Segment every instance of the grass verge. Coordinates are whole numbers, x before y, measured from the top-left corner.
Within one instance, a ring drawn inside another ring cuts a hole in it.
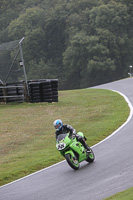
[[[58,151],[56,150],[55,143],[54,129],[52,124],[55,119],[60,118],[66,123],[71,124],[77,131],[83,131],[88,140],[87,143],[91,146],[97,143],[109,135],[121,125],[125,122],[129,114],[129,108],[123,97],[118,94],[118,93],[107,90],[99,89],[81,89],[83,90],[60,91],[59,94],[59,103],[38,103],[30,104],[32,103],[14,104],[0,104],[0,153],[1,157],[0,162],[0,185],[5,184],[29,174],[63,160]]]
[[[133,187],[129,189],[122,192],[116,194],[110,197],[105,199],[106,200],[133,200]]]

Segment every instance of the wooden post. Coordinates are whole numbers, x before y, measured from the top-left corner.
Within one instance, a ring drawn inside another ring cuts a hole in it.
[[[4,88],[4,85],[2,89],[3,93],[4,102],[7,103],[7,92],[6,85]]]
[[[26,82],[23,83],[24,89],[24,101],[26,102],[30,102],[29,99],[29,97],[27,89],[28,86],[27,86]]]

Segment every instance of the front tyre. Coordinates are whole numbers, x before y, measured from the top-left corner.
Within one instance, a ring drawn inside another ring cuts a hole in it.
[[[89,153],[88,154],[86,161],[90,163],[92,163],[94,161],[95,157],[93,150],[91,148],[91,152]]]
[[[71,155],[71,153],[70,155],[69,153],[65,155],[66,160],[71,167],[76,170],[79,169],[79,162],[77,158],[75,157],[74,159]]]

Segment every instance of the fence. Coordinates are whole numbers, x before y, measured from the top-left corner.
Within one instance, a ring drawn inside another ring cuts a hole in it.
[[[20,103],[25,101],[24,90],[24,83],[22,82],[18,83],[9,83],[5,85],[0,85],[0,102],[5,102],[7,103],[12,102],[18,102]]]

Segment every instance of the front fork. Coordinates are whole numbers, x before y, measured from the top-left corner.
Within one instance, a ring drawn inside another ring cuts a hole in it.
[[[65,152],[65,155],[68,154],[70,154],[74,159],[75,155],[73,151],[69,151]]]

